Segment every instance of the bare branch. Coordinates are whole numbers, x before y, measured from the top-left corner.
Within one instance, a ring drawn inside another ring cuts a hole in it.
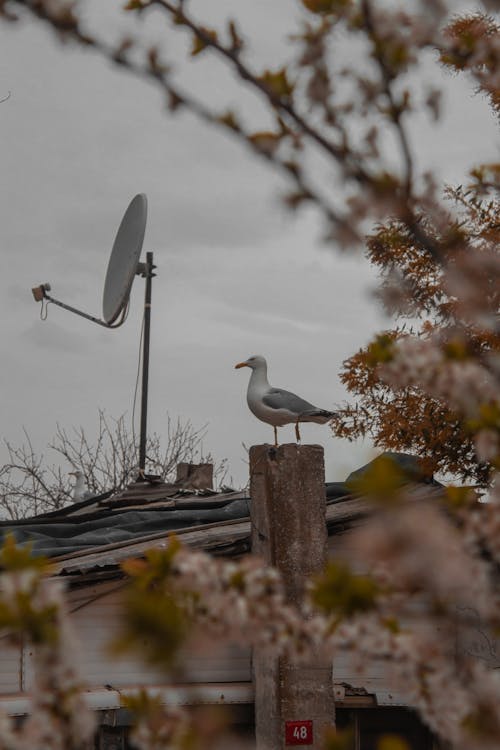
[[[32,516],[46,511],[58,509],[73,501],[73,485],[68,471],[77,470],[83,473],[86,486],[90,493],[97,495],[110,491],[117,492],[136,478],[138,470],[138,446],[128,431],[124,415],[116,419],[107,417],[104,411],[100,410],[98,416],[97,438],[93,442],[82,427],[73,428],[70,433],[59,425],[48,447],[59,459],[60,463],[46,464],[44,455],[36,453],[28,432],[24,431],[25,442],[19,448],[6,441],[9,459],[0,469],[0,512],[13,519]],[[206,433],[206,428],[195,429],[190,421],[173,420],[167,415],[167,431],[166,442],[156,433],[148,437],[147,445],[147,459],[150,470],[166,481],[174,481],[177,464],[181,462],[199,463],[208,461],[212,462],[212,456],[204,456],[203,443]],[[222,461],[215,466],[215,476],[220,483],[224,481],[227,471],[226,461]]]

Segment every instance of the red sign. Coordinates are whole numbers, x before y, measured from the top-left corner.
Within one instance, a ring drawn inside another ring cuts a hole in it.
[[[285,721],[285,745],[311,745],[313,742],[313,722],[310,720],[305,720],[301,721]]]

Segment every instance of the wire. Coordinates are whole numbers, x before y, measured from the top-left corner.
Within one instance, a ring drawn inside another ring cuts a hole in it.
[[[132,419],[132,434],[134,449],[136,448],[135,418],[135,414],[137,398],[139,380],[140,376],[140,371],[142,360],[142,354],[144,333],[145,323],[145,311],[144,311],[142,319],[141,331],[139,345],[139,349],[137,371],[135,383],[134,394],[133,398]]]
[[[129,312],[130,306],[130,300],[128,300],[126,306],[124,307],[120,317],[117,323],[110,324],[106,324],[108,328],[117,328],[121,326],[127,320]]]
[[[43,298],[41,302],[42,302],[40,312],[40,318],[42,321],[46,321],[48,316],[48,307],[50,303],[49,301],[45,300],[45,298]]]

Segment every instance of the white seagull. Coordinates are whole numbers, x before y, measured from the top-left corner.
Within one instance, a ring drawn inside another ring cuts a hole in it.
[[[312,422],[324,424],[334,417],[335,413],[318,408],[291,392],[281,389],[272,387],[267,380],[267,363],[264,357],[259,355],[255,355],[244,361],[235,365],[235,369],[249,366],[252,370],[247,391],[247,402],[250,409],[257,418],[272,425],[274,430],[275,445],[278,445],[277,428],[286,424],[295,423],[296,440],[300,442],[299,422]]]
[[[80,470],[76,470],[68,474],[75,477],[75,484],[73,490],[73,500],[76,502],[87,499],[92,497],[92,493],[88,490],[85,484],[84,473]]]

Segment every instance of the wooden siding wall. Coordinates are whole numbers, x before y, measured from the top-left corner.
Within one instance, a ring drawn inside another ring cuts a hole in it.
[[[16,693],[22,690],[24,681],[23,670],[23,652],[22,648],[13,646],[7,642],[7,638],[0,638],[0,694],[7,694]]]
[[[109,642],[118,631],[121,611],[121,587],[117,582],[87,587],[68,593],[68,609],[80,646],[79,656],[81,675],[89,688],[109,687],[120,688],[134,686],[161,685],[168,681],[163,673],[143,664],[141,660],[128,654],[117,658],[109,654]],[[231,645],[207,643],[196,653],[185,654],[183,671],[174,677],[177,682],[201,684],[199,683],[251,682],[251,650]],[[403,705],[403,700],[386,683],[382,664],[371,663],[362,676],[357,673],[348,654],[339,654],[333,663],[333,682],[357,688],[363,688],[369,693],[376,693],[379,704],[392,705]],[[29,691],[33,680],[32,652],[29,647],[23,649],[10,646],[5,639],[0,639],[0,695],[13,694]]]
[[[89,687],[100,687],[107,685],[120,688],[135,685],[160,685],[165,683],[165,675],[147,666],[130,655],[124,655],[118,659],[110,656],[107,647],[110,639],[118,632],[121,610],[121,586],[116,583],[87,588],[69,595],[69,607],[72,619],[82,646],[83,661],[82,666],[82,675]],[[183,672],[175,676],[175,681],[187,683],[251,682],[251,649],[217,643],[206,643],[195,653],[183,654]],[[349,654],[343,653],[336,656],[333,666],[333,682],[351,686],[377,695],[377,701],[382,705],[404,705],[404,699],[387,684],[383,663],[374,661],[365,669],[362,675],[357,671]]]
[[[115,688],[130,686],[162,685],[169,681],[162,672],[146,665],[139,659],[129,654],[117,658],[109,653],[109,643],[118,631],[121,612],[121,588],[115,583],[87,587],[68,594],[68,609],[80,648],[76,656],[79,662],[81,676],[89,688],[109,686]],[[250,649],[243,649],[235,646],[212,643],[200,653],[185,654],[183,671],[174,676],[177,682],[196,683],[244,682],[251,679],[251,658]],[[11,645],[4,637],[0,642],[0,695],[10,695],[29,691],[33,681],[33,656],[31,647],[20,648]]]
[[[166,682],[166,676],[158,670],[143,664],[140,659],[128,654],[118,657],[111,656],[109,652],[109,642],[118,633],[122,609],[121,600],[121,587],[115,583],[97,587],[91,587],[69,595],[69,608],[72,613],[71,618],[82,646],[83,661],[81,667],[83,676],[89,687],[98,687],[108,685],[119,687],[134,685],[160,685]],[[214,682],[237,682],[250,680],[250,650],[219,644],[212,643],[200,653],[186,653],[182,661],[185,666],[182,672],[174,676],[177,682],[209,683]]]

